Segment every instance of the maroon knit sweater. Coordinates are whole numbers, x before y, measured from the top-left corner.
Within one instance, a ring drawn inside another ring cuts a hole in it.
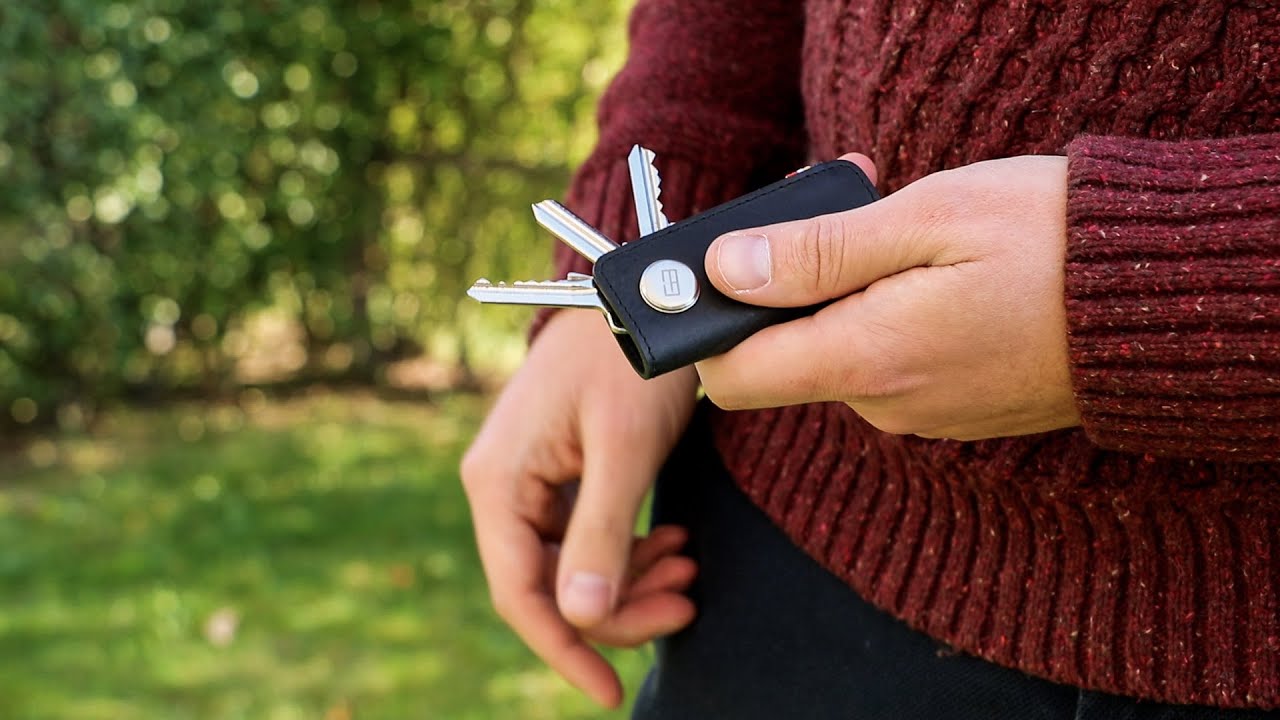
[[[624,157],[633,142],[657,150],[667,212],[676,220],[770,182],[804,163],[859,149],[876,159],[884,193],[949,167],[1018,154],[1067,154],[1070,163],[1066,292],[1072,372],[1083,428],[1038,435],[967,443],[882,434],[840,403],[713,415],[718,448],[739,485],[798,545],[876,605],[960,650],[1052,680],[1166,702],[1278,707],[1280,702],[1280,11],[1272,0],[807,0],[640,0],[631,20],[631,56],[600,105],[600,145],[578,172],[568,196],[572,208],[607,234],[623,241],[637,235]],[[572,253],[560,253],[559,270],[591,271]]]

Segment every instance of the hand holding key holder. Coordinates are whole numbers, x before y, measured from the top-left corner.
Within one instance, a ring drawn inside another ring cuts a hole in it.
[[[601,310],[628,360],[641,377],[650,378],[722,353],[766,327],[813,313],[818,308],[773,308],[748,305],[725,296],[712,286],[704,271],[704,257],[708,247],[719,236],[732,231],[809,218],[856,208],[877,200],[879,196],[865,174],[851,162],[838,160],[803,169],[780,181],[675,224],[668,225],[660,204],[660,179],[652,161],[655,154],[636,145],[629,157],[632,186],[642,238],[620,247],[552,200],[534,205],[535,217],[541,225],[595,264],[594,276],[571,274],[567,280],[493,285],[482,278],[467,293],[481,302],[567,307],[589,307]]]

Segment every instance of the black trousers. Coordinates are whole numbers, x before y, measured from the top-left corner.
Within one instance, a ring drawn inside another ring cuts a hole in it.
[[[633,720],[803,719],[898,720],[1187,720],[1280,718],[1280,713],[1164,705],[1086,691],[1036,678],[952,651],[870,605],[798,549],[735,487],[716,456],[701,412],[659,478],[653,513],[654,523],[680,523],[692,531],[687,553],[699,562],[699,577],[690,591],[700,613],[691,627],[656,643],[656,661],[635,703]]]

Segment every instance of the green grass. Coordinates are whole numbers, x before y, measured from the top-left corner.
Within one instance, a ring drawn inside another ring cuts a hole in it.
[[[459,396],[436,405],[384,402],[365,396],[324,396],[282,403],[250,402],[250,413],[235,407],[123,411],[93,434],[39,440],[18,456],[0,457],[0,718],[215,718],[362,720],[370,718],[624,718],[625,713],[602,713],[534,658],[490,610],[456,470],[457,460],[483,413],[483,401]],[[643,653],[615,654],[632,693],[647,661]]]

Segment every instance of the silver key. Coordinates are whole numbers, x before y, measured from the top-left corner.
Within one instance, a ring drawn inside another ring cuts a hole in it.
[[[531,206],[537,222],[576,252],[593,263],[602,255],[617,248],[618,245],[554,200],[545,200]]]
[[[509,304],[567,308],[586,308],[599,310],[604,314],[611,329],[616,333],[626,333],[615,320],[597,292],[592,277],[571,272],[571,277],[565,280],[551,281],[519,281],[509,284],[500,282],[495,284],[483,278],[476,281],[467,292],[470,297],[483,303]]]
[[[661,189],[661,178],[654,164],[655,153],[636,144],[628,155],[628,163],[633,194],[636,207],[640,236],[646,236],[666,227],[670,224],[663,212],[663,207],[660,199]]]
[[[579,273],[569,273],[567,279],[554,281],[528,281],[494,284],[485,279],[477,280],[467,292],[470,297],[484,303],[490,303],[572,308],[592,308],[603,312],[611,330],[617,334],[627,334],[598,293],[592,276]],[[618,248],[617,244],[554,200],[545,200],[532,206],[536,221],[577,253],[594,263],[603,255]],[[647,235],[670,225],[660,203],[660,178],[653,164],[654,152],[636,145],[629,156],[630,177],[642,235]],[[662,312],[678,312],[670,307]]]
[[[495,284],[483,278],[476,281],[468,291],[468,295],[483,303],[514,304],[527,304],[551,307],[584,308],[593,308],[604,309],[597,292],[591,280],[571,279],[560,281],[519,281],[509,284],[502,282]]]

